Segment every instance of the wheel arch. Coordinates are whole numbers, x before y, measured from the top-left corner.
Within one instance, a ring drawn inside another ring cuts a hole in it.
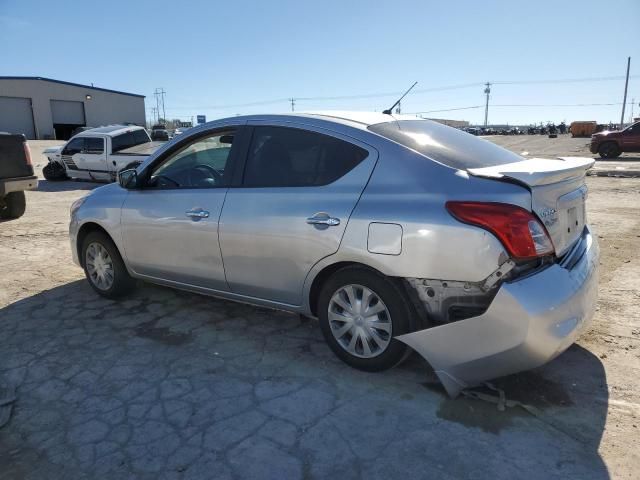
[[[375,274],[382,276],[395,283],[399,290],[405,297],[412,311],[417,326],[426,327],[428,324],[427,313],[417,296],[417,292],[413,290],[405,279],[397,277],[389,276],[377,269],[366,264],[356,261],[340,261],[325,266],[315,275],[309,289],[308,302],[309,309],[312,315],[317,317],[317,309],[319,296],[323,285],[333,274],[342,269],[348,267],[360,267],[370,271]]]
[[[116,243],[113,238],[106,229],[97,223],[90,221],[83,224],[78,231],[77,238],[75,247],[79,262],[83,268],[84,266],[84,259],[82,255],[82,246],[85,239],[90,233],[95,232],[100,232],[105,234],[114,244],[118,248]]]
[[[384,275],[379,271],[365,264],[355,261],[341,261],[324,266],[317,274],[316,274],[312,281],[308,296],[309,308],[311,312],[314,316],[317,316],[317,305],[320,292],[324,284],[334,273],[343,268],[355,266],[364,268],[380,275]]]

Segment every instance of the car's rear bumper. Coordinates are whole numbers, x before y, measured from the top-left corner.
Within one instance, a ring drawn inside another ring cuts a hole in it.
[[[412,347],[430,363],[450,395],[456,396],[462,389],[477,385],[486,380],[537,367],[551,360],[569,347],[589,324],[593,316],[597,299],[599,249],[595,238],[586,227],[583,236],[562,261],[527,277],[502,284],[487,312],[480,316],[403,335],[397,338]]]
[[[3,196],[9,193],[27,190],[33,190],[37,189],[38,185],[38,180],[37,176],[29,176],[27,177],[20,177],[12,178],[0,179],[0,195]]]

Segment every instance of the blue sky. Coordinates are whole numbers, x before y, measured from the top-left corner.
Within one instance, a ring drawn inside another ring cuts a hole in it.
[[[107,2],[0,0],[0,43],[3,47],[0,75],[36,75],[147,95],[148,117],[155,87],[165,87],[167,118],[206,114],[209,119],[246,113],[290,111],[289,97],[296,98],[296,110],[351,109],[382,110],[394,102],[393,95],[344,99],[307,99],[303,98],[349,96],[399,92],[418,80],[417,92],[402,102],[403,113],[426,112],[425,116],[482,122],[484,114],[483,82],[517,82],[492,86],[489,123],[522,123],[584,119],[619,122],[624,83],[623,79],[559,83],[522,83],[553,80],[623,77],[628,56],[632,57],[629,99],[636,97],[635,114],[640,117],[640,0],[499,2],[495,1],[310,1],[113,1]],[[611,104],[616,105],[542,106],[540,105]],[[461,86],[466,87],[437,90],[441,87]],[[437,111],[458,108],[465,110]]]

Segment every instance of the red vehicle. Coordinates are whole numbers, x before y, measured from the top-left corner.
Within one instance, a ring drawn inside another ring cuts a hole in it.
[[[624,152],[640,152],[640,122],[636,122],[622,131],[605,131],[593,134],[591,138],[590,150],[593,154],[597,153],[603,158],[615,158]]]

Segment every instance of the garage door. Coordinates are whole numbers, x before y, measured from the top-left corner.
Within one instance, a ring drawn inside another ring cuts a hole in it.
[[[85,125],[84,107],[83,102],[71,101],[51,100],[52,119],[54,124]]]
[[[31,106],[31,99],[27,98],[11,97],[6,97],[0,96],[0,132],[18,133],[22,133],[29,139],[35,139],[35,131]]]

